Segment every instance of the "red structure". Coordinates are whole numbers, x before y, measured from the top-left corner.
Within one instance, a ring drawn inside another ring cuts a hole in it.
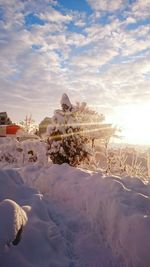
[[[16,136],[20,132],[22,131],[22,127],[18,125],[13,125],[14,124],[10,125],[0,125],[0,137],[12,136]]]

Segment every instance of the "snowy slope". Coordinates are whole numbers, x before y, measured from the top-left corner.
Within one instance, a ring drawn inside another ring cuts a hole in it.
[[[32,165],[10,170],[6,168],[0,172],[0,201],[6,199],[10,199],[16,202],[19,207],[25,212],[27,219],[24,226],[21,241],[17,246],[4,247],[0,253],[0,266],[9,267],[18,266],[63,267],[149,267],[150,265],[150,201],[150,184],[146,185],[138,178],[107,176],[103,173],[96,173],[71,167],[67,164],[59,165],[44,165]],[[12,221],[9,222],[11,228]]]

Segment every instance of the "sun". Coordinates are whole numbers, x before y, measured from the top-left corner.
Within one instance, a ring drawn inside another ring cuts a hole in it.
[[[150,118],[149,120],[150,112],[150,103],[145,103],[147,104],[133,105],[126,105],[118,109],[118,111],[113,121],[113,123],[119,124],[118,125],[122,128],[123,142],[133,144],[150,145]]]

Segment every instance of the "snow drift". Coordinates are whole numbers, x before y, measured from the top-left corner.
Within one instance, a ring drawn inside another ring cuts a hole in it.
[[[150,246],[150,184],[145,185],[138,177],[128,177],[108,176],[101,172],[97,173],[86,170],[74,168],[66,164],[60,165],[42,165],[37,163],[32,165],[28,165],[18,168],[0,170],[0,266],[9,267],[21,266],[26,267],[101,267],[150,267],[150,256],[149,252]],[[15,247],[13,242],[22,226],[21,238]]]
[[[18,172],[9,168],[8,170],[0,170],[0,242],[0,266],[5,267],[14,267],[18,266],[27,267],[46,267],[50,266],[59,267],[69,267],[69,260],[66,256],[66,245],[60,233],[58,228],[51,219],[43,200],[43,196],[36,190],[28,187],[24,183]],[[21,236],[17,242],[13,242],[17,236],[18,232],[22,226],[22,231]]]
[[[112,250],[114,257],[118,259],[119,267],[125,266],[146,267],[150,267],[150,253],[149,255],[150,243],[150,185],[146,185],[139,179],[135,177],[132,178],[128,177],[121,178],[113,176],[107,176],[102,173],[94,173],[78,169],[71,167],[66,164],[60,165],[53,165],[47,168],[27,167],[22,171],[24,181],[40,190],[49,200],[61,203],[72,210],[76,211],[84,216],[90,224],[92,230],[99,237],[99,241],[103,238],[105,244]],[[102,250],[100,246],[98,250]]]

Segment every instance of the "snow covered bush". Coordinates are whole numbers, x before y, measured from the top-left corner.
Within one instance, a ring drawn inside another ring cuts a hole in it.
[[[124,176],[126,175],[132,177],[138,177],[144,181],[148,181],[149,177],[147,165],[148,160],[146,157],[146,156],[145,152],[143,156],[143,153],[138,152],[138,150],[134,149],[131,150],[127,147],[123,149],[120,148],[116,149],[110,148],[107,150],[106,157],[106,173],[111,174],[119,175]]]
[[[47,161],[46,149],[46,145],[44,141],[38,140],[27,140],[20,142],[18,141],[14,138],[6,138],[8,137],[4,138],[0,144],[0,166],[11,164],[14,164],[18,166],[23,165],[28,163],[39,162],[45,164]]]
[[[71,166],[75,166],[79,165],[82,161],[88,160],[89,154],[86,144],[88,143],[88,138],[83,134],[83,130],[78,121],[76,115],[75,117],[76,112],[69,99],[67,95],[65,93],[62,97],[61,101],[61,105],[62,109],[60,110],[55,110],[54,115],[52,119],[52,124],[48,126],[47,132],[48,136],[47,140],[48,148],[48,154],[50,157],[53,163],[58,164],[67,163],[71,165]]]
[[[100,129],[104,120],[105,119],[103,114],[99,114],[95,111],[88,107],[86,102],[80,102],[82,103],[77,102],[76,106],[74,107],[76,116],[78,122],[81,126],[82,127],[84,136],[86,136],[91,142],[93,148],[94,146],[94,141],[96,138],[100,138]]]
[[[86,136],[91,144],[93,149],[95,145],[95,140],[100,140],[98,141],[102,144],[108,144],[111,137],[113,137],[117,129],[110,124],[103,123],[105,119],[105,116],[102,114],[97,113],[97,112],[89,107],[86,102],[80,102],[82,103],[77,102],[76,106],[74,107],[77,120],[81,127],[82,127],[84,136]]]

